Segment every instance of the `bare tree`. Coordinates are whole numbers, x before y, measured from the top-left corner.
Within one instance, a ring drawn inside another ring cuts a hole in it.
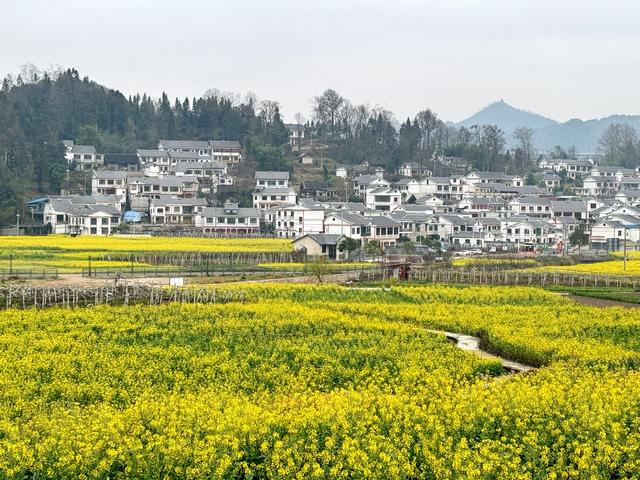
[[[495,163],[499,155],[503,150],[506,144],[504,136],[504,132],[495,125],[482,125],[482,134],[481,143],[486,152],[485,165],[485,170],[488,171]]]
[[[434,151],[433,144],[433,134],[438,125],[438,119],[436,114],[429,109],[427,109],[418,113],[416,117],[422,135],[421,142],[421,162],[423,167],[426,160],[431,157]]]
[[[340,108],[344,102],[344,98],[333,89],[327,89],[320,96],[314,97],[314,113],[317,121],[325,126],[325,136],[326,138],[327,128],[335,136],[336,128],[336,117]]]
[[[528,164],[531,162],[533,146],[532,144],[533,134],[533,130],[528,127],[517,127],[513,133],[513,138],[517,141],[522,152],[522,160],[523,162],[522,167],[523,173],[526,169],[525,162]]]
[[[260,104],[259,116],[263,119],[266,124],[272,124],[279,110],[279,103],[275,101],[269,100],[263,100]]]
[[[619,123],[611,123],[603,132],[599,140],[599,149],[605,156],[606,161],[611,164],[621,164],[625,166],[631,166],[637,161],[638,153],[638,135],[636,130],[630,125]]]

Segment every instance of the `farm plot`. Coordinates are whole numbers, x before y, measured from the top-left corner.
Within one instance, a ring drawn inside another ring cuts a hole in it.
[[[474,478],[633,478],[640,469],[640,341],[640,315],[633,310],[585,308],[541,289],[439,286],[360,290],[331,286],[245,285],[220,288],[219,295],[233,290],[239,300],[223,304],[193,304],[3,311],[0,318],[0,475],[5,478]],[[541,367],[532,373],[505,376],[500,363],[463,352],[429,329],[456,331],[482,337],[485,349]]]

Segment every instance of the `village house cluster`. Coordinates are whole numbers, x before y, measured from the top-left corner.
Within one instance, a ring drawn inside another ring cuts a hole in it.
[[[345,238],[356,240],[362,246],[374,241],[384,248],[405,241],[424,243],[425,239],[438,240],[454,249],[562,249],[567,245],[570,235],[578,229],[586,232],[593,248],[617,249],[625,241],[640,242],[640,173],[635,169],[599,165],[589,158],[570,160],[549,158],[540,160],[534,182],[517,175],[476,171],[438,178],[423,166],[414,163],[401,165],[395,173],[366,166],[357,169],[338,166],[333,173],[345,183],[344,191],[326,188],[301,180],[297,189],[288,171],[255,171],[253,180],[252,205],[243,207],[231,202],[214,205],[205,197],[223,186],[232,186],[237,180],[237,166],[243,162],[243,149],[238,141],[161,140],[155,150],[140,149],[134,154],[99,154],[93,146],[64,142],[66,159],[74,169],[91,172],[91,188],[83,195],[54,195],[33,199],[28,205],[33,215],[55,233],[94,235],[109,235],[121,230],[124,223],[142,231],[163,228],[177,229],[186,234],[225,236],[272,236],[292,239],[297,247],[318,254],[339,257],[338,243]],[[292,125],[290,142],[299,146],[302,133]],[[298,156],[300,164],[313,164],[313,155],[307,151]],[[561,195],[562,184],[569,180],[573,182],[573,195]]]

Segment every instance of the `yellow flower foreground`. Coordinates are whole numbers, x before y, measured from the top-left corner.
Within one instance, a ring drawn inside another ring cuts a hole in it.
[[[442,479],[637,478],[640,467],[640,310],[598,309],[580,306],[536,288],[410,287],[381,290],[352,290],[335,286],[239,285],[227,288],[243,292],[244,303],[113,307],[1,312],[0,327],[0,478],[287,478],[424,478]],[[500,365],[461,351],[425,328],[450,330],[483,336],[489,348],[541,367],[531,374],[499,377]]]

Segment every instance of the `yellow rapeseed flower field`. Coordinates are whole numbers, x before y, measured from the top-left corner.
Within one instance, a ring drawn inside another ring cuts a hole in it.
[[[292,250],[291,241],[284,239],[249,238],[236,239],[181,237],[177,238],[133,236],[85,236],[73,237],[67,235],[0,237],[0,269],[8,269],[12,258],[11,267],[23,269],[55,268],[63,272],[75,272],[88,267],[88,258],[92,257],[92,268],[130,268],[131,263],[121,258],[114,260],[100,258],[101,256],[146,254],[161,253],[248,253],[287,252]],[[145,263],[134,262],[133,267],[144,267]]]
[[[223,304],[172,304],[161,306],[94,307],[85,309],[9,310],[0,313],[0,478],[138,478],[397,479],[583,479],[638,478],[640,466],[640,310],[603,309],[581,306],[540,289],[521,287],[396,287],[378,290],[326,286],[254,284],[219,287],[240,300]],[[532,373],[504,376],[500,364],[460,350],[429,329],[454,331],[481,336],[488,350],[541,367]]]
[[[49,249],[66,251],[99,252],[122,252],[126,253],[135,252],[282,252],[291,251],[292,247],[290,240],[284,239],[250,238],[216,238],[182,237],[171,238],[165,237],[123,236],[83,236],[73,237],[65,235],[3,237],[0,243],[0,250],[7,251],[23,249],[32,250],[45,250]]]
[[[537,267],[528,271],[537,272],[550,272],[571,273],[601,275],[618,275],[635,276],[640,275],[640,258],[634,257],[635,259],[628,260],[625,268],[623,260],[614,260],[591,263],[584,263],[572,265]]]

